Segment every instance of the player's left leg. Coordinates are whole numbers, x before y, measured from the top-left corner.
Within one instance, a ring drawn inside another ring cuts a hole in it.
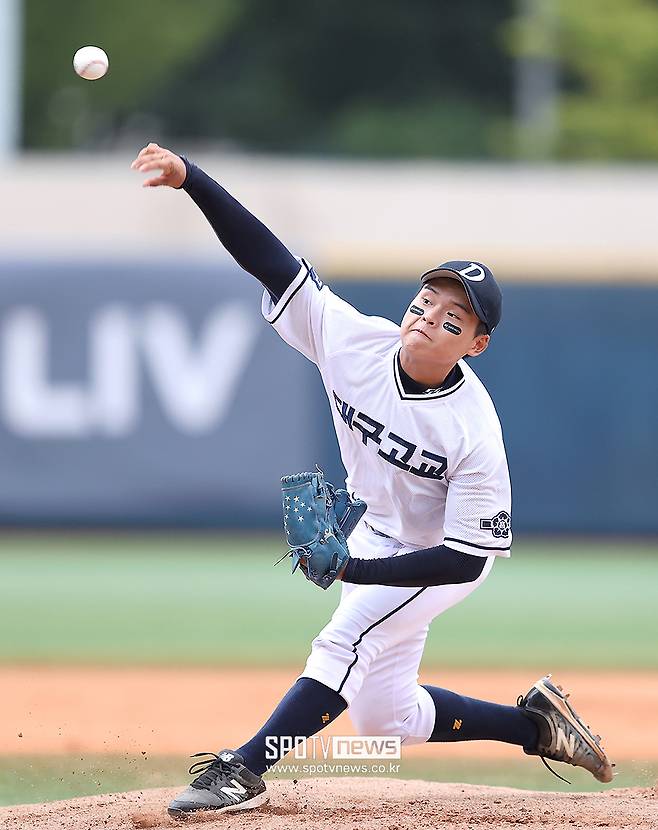
[[[497,740],[531,748],[536,747],[538,736],[537,726],[522,709],[516,706],[507,706],[469,698],[441,688],[418,685],[418,670],[429,626],[424,626],[409,637],[381,654],[372,664],[359,692],[350,705],[349,715],[359,734],[400,736],[403,744],[408,745],[434,741]]]
[[[418,671],[427,631],[426,627],[404,641],[385,651],[371,664],[369,672],[349,709],[350,718],[361,735],[396,735],[406,745],[425,742],[449,742],[471,740],[493,740],[519,745],[526,753],[563,762],[586,769],[598,780],[606,783],[612,780],[613,767],[600,744],[600,738],[592,733],[568,702],[560,687],[555,686],[548,676],[539,680],[526,695],[519,699],[515,707],[468,697],[439,687],[417,685]]]
[[[606,783],[612,781],[613,767],[601,746],[600,739],[582,721],[567,700],[561,689],[552,683],[549,675],[536,682],[528,693],[518,699],[516,706],[507,706],[467,697],[439,687],[425,686],[433,700],[436,710],[436,719],[428,741],[498,740],[522,746],[525,753],[566,763],[586,769],[599,781]]]

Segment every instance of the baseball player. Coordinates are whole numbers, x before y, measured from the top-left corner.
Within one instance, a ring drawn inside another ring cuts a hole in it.
[[[347,491],[367,503],[368,510],[349,538],[349,549],[336,575],[342,582],[341,600],[330,621],[314,640],[304,670],[259,732],[237,749],[210,753],[189,770],[198,777],[169,806],[170,815],[178,818],[199,810],[232,811],[255,808],[268,800],[262,774],[286,752],[271,753],[280,737],[312,737],[347,708],[359,734],[400,736],[403,745],[434,741],[493,740],[516,744],[529,754],[584,767],[602,782],[612,781],[612,766],[599,742],[548,677],[541,678],[513,707],[474,699],[439,687],[418,685],[418,669],[431,620],[470,595],[488,576],[497,557],[509,557],[512,540],[510,483],[501,429],[491,398],[464,357],[476,357],[487,349],[501,318],[502,294],[490,269],[478,261],[448,261],[425,272],[400,324],[362,314],[331,291],[306,260],[295,256],[258,220],[194,163],[152,143],[140,151],[131,167],[142,172],[158,171],[143,186],[183,188],[200,208],[220,240],[239,265],[263,283],[262,315],[284,340],[318,366],[325,387],[345,469]],[[286,515],[301,522],[311,506],[299,501]]]

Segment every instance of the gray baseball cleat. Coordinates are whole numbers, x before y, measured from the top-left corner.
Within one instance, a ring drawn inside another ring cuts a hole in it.
[[[254,809],[266,803],[268,799],[265,783],[260,776],[253,773],[245,766],[243,757],[231,750],[222,750],[219,754],[211,753],[198,753],[190,757],[198,757],[209,756],[202,761],[198,761],[189,768],[189,775],[200,773],[188,787],[169,804],[168,811],[169,815],[177,819],[184,819],[190,814],[200,811],[231,812]]]
[[[539,729],[539,742],[535,749],[523,748],[527,755],[539,755],[544,763],[546,758],[571,764],[588,770],[599,782],[608,783],[613,779],[613,767],[600,744],[601,738],[590,731],[567,701],[568,694],[564,694],[562,688],[553,684],[549,675],[536,682],[529,692],[518,700],[518,704],[537,725]]]

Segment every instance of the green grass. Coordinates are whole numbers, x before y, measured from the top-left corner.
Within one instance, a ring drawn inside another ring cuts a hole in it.
[[[279,536],[106,535],[5,536],[0,543],[0,662],[44,663],[297,665],[305,658],[310,641],[330,615],[338,599],[338,586],[325,593],[296,574],[291,578],[287,562],[271,567],[283,550]],[[512,559],[498,561],[489,580],[468,599],[433,623],[423,665],[490,667],[658,668],[658,546],[651,544],[558,541],[554,543],[517,542]]]
[[[152,759],[141,756],[124,755],[58,756],[41,755],[32,757],[18,756],[0,756],[0,806],[15,804],[38,803],[89,795],[137,790],[144,788],[171,786],[187,782],[185,759],[178,757],[160,757]]]
[[[102,755],[76,756],[37,756],[30,758],[22,756],[0,756],[0,806],[23,803],[36,803],[81,796],[169,786],[186,786],[189,780],[186,771],[188,761],[183,757],[162,756]],[[399,775],[384,776],[433,781],[456,782],[549,791],[601,791],[609,788],[598,783],[586,772],[556,763],[555,768],[573,782],[571,787],[548,774],[537,758],[520,758],[512,762],[505,762],[441,759],[426,760],[416,757],[401,761]],[[614,781],[613,787],[652,786],[658,775],[658,764],[642,764],[635,762],[621,767]],[[284,776],[276,775],[276,768],[267,777],[293,777],[293,772]],[[299,779],[304,775],[294,774]]]

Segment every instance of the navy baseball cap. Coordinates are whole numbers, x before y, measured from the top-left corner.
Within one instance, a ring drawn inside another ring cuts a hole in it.
[[[493,333],[500,321],[502,313],[502,292],[491,271],[487,266],[479,262],[459,261],[448,261],[423,273],[420,279],[422,284],[441,276],[457,279],[462,283],[474,312],[477,316],[486,326],[489,334]]]

